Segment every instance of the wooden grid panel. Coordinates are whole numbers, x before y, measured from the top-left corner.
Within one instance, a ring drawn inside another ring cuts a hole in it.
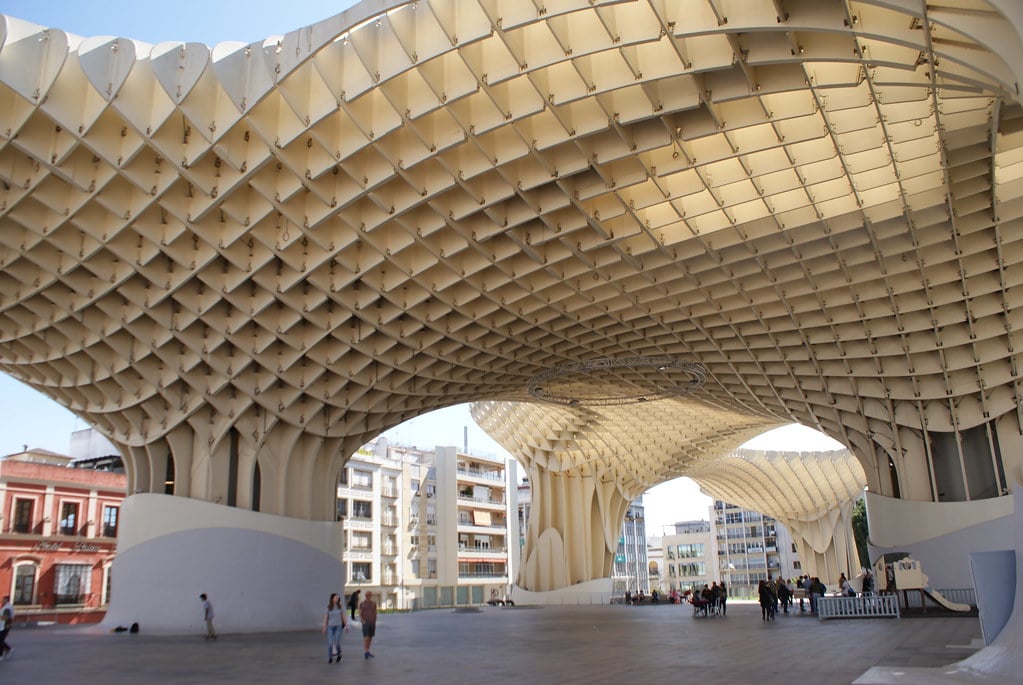
[[[609,356],[671,355],[700,362],[710,370],[701,405],[774,424],[794,420],[823,429],[869,462],[878,446],[897,454],[903,429],[958,430],[1018,411],[1017,279],[1022,269],[1020,116],[1014,68],[1023,52],[1006,19],[982,1],[965,10],[869,2],[594,1],[423,0],[386,6],[367,3],[311,27],[251,45],[147,44],[120,38],[82,38],[3,17],[0,71],[0,368],[63,403],[120,443],[140,447],[166,439],[181,425],[213,424],[212,443],[248,420],[261,458],[275,429],[356,444],[415,415],[469,400],[525,400],[526,379],[559,363]]]

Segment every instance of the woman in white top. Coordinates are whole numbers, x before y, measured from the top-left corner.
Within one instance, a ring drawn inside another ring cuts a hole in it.
[[[341,633],[342,629],[348,630],[348,625],[345,619],[345,612],[338,593],[331,593],[324,618],[323,631],[328,637],[328,663],[338,662],[342,659],[341,643]]]

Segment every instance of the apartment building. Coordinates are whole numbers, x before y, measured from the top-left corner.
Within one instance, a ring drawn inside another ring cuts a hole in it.
[[[680,522],[675,524],[673,533],[663,535],[661,539],[664,573],[662,589],[668,592],[675,590],[682,592],[693,587],[702,588],[703,585],[720,579],[714,572],[716,568],[714,537],[711,531],[711,523],[703,520]]]
[[[27,449],[0,459],[0,586],[16,607],[18,622],[51,621],[62,623],[96,623],[104,617],[111,594],[111,565],[115,554],[121,504],[125,494],[126,479],[119,456],[111,456],[75,461],[72,457],[43,450]]]
[[[630,504],[625,516],[615,555],[612,571],[612,588],[613,596],[623,596],[626,591],[635,593],[641,590],[647,594],[651,589],[648,561],[644,506],[642,495]]]
[[[715,572],[716,578],[729,584],[731,596],[755,596],[758,583],[762,579],[782,577],[791,578],[802,572],[791,536],[785,528],[773,518],[717,499],[711,506],[711,520],[713,527],[717,558]]]
[[[379,595],[382,607],[399,609],[480,604],[494,597],[504,598],[518,569],[518,521],[515,498],[516,462],[495,457],[465,454],[452,447],[438,447],[432,450],[392,445],[382,438],[361,448],[347,463],[338,482],[338,516],[343,525],[345,539],[346,593],[356,589],[371,590]]]

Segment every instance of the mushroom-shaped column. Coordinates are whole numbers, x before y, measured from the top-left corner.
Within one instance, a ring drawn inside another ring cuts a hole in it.
[[[126,458],[130,496],[125,500],[113,574],[118,581],[106,619],[108,625],[142,624],[147,632],[179,633],[200,631],[197,594],[207,592],[218,611],[217,627],[224,632],[263,630],[269,600],[278,628],[299,629],[314,623],[322,613],[322,595],[338,590],[345,574],[340,561],[343,537],[335,512],[335,481],[345,456],[355,450],[354,441],[320,436],[263,416],[259,407],[250,407],[232,420],[207,406],[160,438],[145,444],[120,446]]]
[[[819,576],[826,584],[836,584],[841,573],[854,577],[860,564],[852,527],[852,514],[855,502],[861,496],[866,483],[866,477],[858,460],[847,450],[820,452],[778,452],[741,449],[717,459],[703,462],[695,467],[690,475],[704,491],[716,498],[772,516],[789,530],[797,547],[803,569],[811,576]]]
[[[710,408],[692,400],[666,399],[660,401],[616,406],[555,406],[547,404],[508,402],[479,402],[472,406],[472,417],[528,469],[531,488],[531,507],[525,533],[525,545],[517,585],[528,591],[550,591],[609,576],[624,516],[629,504],[650,486],[685,474],[694,462],[724,453],[778,422]]]

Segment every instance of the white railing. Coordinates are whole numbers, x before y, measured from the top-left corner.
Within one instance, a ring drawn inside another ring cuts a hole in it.
[[[830,618],[845,618],[864,617],[868,618],[885,617],[900,617],[898,597],[892,595],[872,595],[868,596],[846,597],[817,597],[817,604],[818,618],[822,620]]]

